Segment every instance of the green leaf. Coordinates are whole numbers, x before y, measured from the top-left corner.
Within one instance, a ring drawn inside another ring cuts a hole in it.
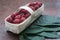
[[[46,29],[39,26],[33,25],[32,24],[31,28],[29,28],[24,32],[27,33],[31,33],[32,34],[41,32],[45,30]]]
[[[45,38],[43,37],[37,36],[35,36],[30,39],[32,40],[45,40]]]
[[[57,24],[55,23],[60,23],[60,18],[54,17],[56,16],[50,16],[44,15],[40,17],[32,24],[40,25],[43,24],[41,25],[46,24],[48,25],[49,24],[55,24],[53,23]]]
[[[60,29],[60,27],[55,27],[57,28],[46,28],[45,31],[59,31]]]
[[[47,16],[47,15],[44,15],[38,18],[38,19],[33,22],[27,29],[22,32],[22,34],[21,34],[22,36],[20,36],[20,40],[44,40],[44,37],[49,37],[49,38],[59,38],[60,36],[59,35],[58,36],[56,31],[59,31],[60,30],[60,18],[54,17],[54,16]],[[33,37],[32,37],[33,34]],[[28,34],[30,34],[28,35]],[[36,34],[34,35],[34,34]],[[52,31],[52,32],[51,31]],[[54,32],[55,32],[55,33]],[[27,33],[27,34],[26,34]],[[32,35],[31,34],[32,34]],[[30,35],[30,36],[29,36]]]
[[[54,38],[59,38],[60,36],[56,33],[45,32],[41,32],[43,33],[37,34],[45,37]]]
[[[22,35],[21,34],[19,39],[21,40],[25,40],[24,36]]]
[[[60,24],[39,24],[41,25],[37,24],[36,26],[47,27],[51,28],[60,27]]]
[[[27,34],[26,33],[22,33],[20,36],[20,40],[30,40]]]

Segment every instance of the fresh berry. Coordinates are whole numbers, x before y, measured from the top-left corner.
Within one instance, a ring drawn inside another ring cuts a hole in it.
[[[25,18],[29,17],[30,15],[30,13],[27,13],[25,16]]]
[[[30,6],[34,6],[34,3],[33,2],[28,5]]]
[[[21,17],[20,21],[21,19],[21,22],[25,20],[25,17]]]
[[[15,16],[15,19],[20,19],[21,17],[22,16],[19,15]]]
[[[24,9],[20,10],[20,12],[26,14],[28,11]]]
[[[18,12],[14,13],[15,16],[20,14],[18,13],[20,12]]]
[[[42,3],[40,2],[33,2],[29,4],[29,7],[34,11],[38,9],[40,6],[41,8]]]
[[[11,16],[14,20],[15,15],[13,14]]]
[[[32,2],[34,3],[35,6],[36,4],[36,2]]]
[[[40,8],[42,4],[41,2],[37,2],[37,6],[38,4]]]
[[[21,13],[20,16],[23,17],[25,16],[24,13]]]
[[[39,7],[39,5],[35,5],[35,9],[36,11]]]
[[[20,23],[20,20],[19,19],[16,19],[12,22],[16,24]]]
[[[11,23],[12,23],[13,20],[12,17],[8,17],[10,18],[7,18],[7,21]]]
[[[32,6],[29,7],[34,11],[35,11],[35,8]]]

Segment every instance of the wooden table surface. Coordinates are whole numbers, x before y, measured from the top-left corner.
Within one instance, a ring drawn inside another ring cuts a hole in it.
[[[8,32],[6,32],[5,25],[4,25],[4,18],[6,18],[8,15],[12,14],[18,7],[21,6],[27,3],[26,3],[33,2],[33,1],[40,1],[43,2],[45,4],[45,9],[43,15],[51,15],[51,16],[58,16],[59,17],[60,16],[60,0],[0,0],[0,40],[19,40],[19,35],[15,35],[16,34],[8,33]],[[53,39],[46,39],[46,40],[53,40]],[[58,40],[60,40],[59,38]],[[56,40],[54,39],[54,40]]]

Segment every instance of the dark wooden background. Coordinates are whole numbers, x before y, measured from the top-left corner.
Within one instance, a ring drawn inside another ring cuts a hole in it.
[[[48,15],[55,16],[59,17],[60,15],[60,0],[0,0],[0,40],[19,40],[19,35],[16,35],[11,33],[7,33],[5,27],[4,22],[4,18],[5,18],[9,15],[13,13],[18,7],[30,2],[36,1],[40,1],[44,3],[45,5],[45,9],[43,15]],[[48,40],[54,40],[52,39],[45,39]],[[56,40],[58,39],[53,39]],[[60,40],[59,38],[58,40]]]

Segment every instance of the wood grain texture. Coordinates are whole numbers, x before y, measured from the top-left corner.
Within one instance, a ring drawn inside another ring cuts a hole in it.
[[[5,18],[9,15],[13,13],[18,7],[30,2],[39,1],[43,2],[45,5],[45,9],[43,13],[43,15],[48,15],[60,17],[60,0],[0,0],[0,40],[19,40],[19,35],[17,35],[7,32],[6,31],[4,23],[4,18]],[[60,40],[60,39],[45,39],[48,40]]]

